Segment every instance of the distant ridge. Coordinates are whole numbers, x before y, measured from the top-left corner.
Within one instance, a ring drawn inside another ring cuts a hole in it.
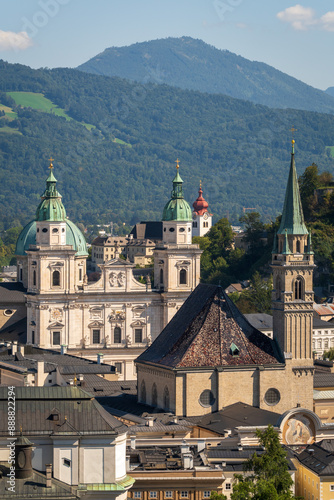
[[[85,72],[108,76],[116,76],[143,83],[151,82],[159,84],[163,83],[185,89],[198,90],[202,92],[223,94],[276,108],[290,108],[329,113],[334,113],[334,97],[333,93],[316,89],[264,63],[251,61],[226,50],[220,50],[200,40],[187,37],[161,39],[139,43],[124,47],[110,47],[77,68]]]

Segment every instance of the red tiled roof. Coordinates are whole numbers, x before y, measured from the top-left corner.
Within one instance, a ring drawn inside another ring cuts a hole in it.
[[[253,327],[239,311],[220,286],[200,284],[189,297],[174,317],[150,347],[138,358],[138,362],[143,361],[175,368],[192,367],[202,367],[277,364],[282,363],[283,359],[275,342]]]

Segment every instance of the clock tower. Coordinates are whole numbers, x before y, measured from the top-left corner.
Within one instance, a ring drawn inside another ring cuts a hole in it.
[[[192,236],[203,236],[209,231],[212,226],[212,214],[208,212],[208,205],[207,201],[202,197],[203,193],[201,184],[201,180],[200,182],[199,193],[198,197],[193,204],[194,209],[192,215],[193,222],[192,223]]]

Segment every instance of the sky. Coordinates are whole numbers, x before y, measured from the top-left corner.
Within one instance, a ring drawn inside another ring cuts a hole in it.
[[[310,85],[323,90],[334,85],[333,43],[334,39],[334,4],[332,0],[323,0],[319,2],[312,0],[298,4],[293,1],[276,0],[84,0],[0,0],[0,58],[9,62],[25,64],[34,68],[75,67],[111,46],[122,46],[158,38],[188,36],[200,39],[220,49],[225,49],[249,59],[264,62]]]

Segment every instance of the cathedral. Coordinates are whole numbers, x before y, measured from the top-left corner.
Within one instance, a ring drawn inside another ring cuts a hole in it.
[[[136,361],[138,376],[138,401],[181,415],[190,417],[218,411],[227,406],[240,402],[265,410],[283,414],[293,408],[304,410],[306,421],[313,408],[313,378],[314,370],[312,353],[313,299],[313,282],[314,260],[310,236],[304,222],[295,163],[294,144],[293,140],[289,174],[281,223],[276,236],[272,253],[273,291],[272,297],[273,319],[273,340],[256,330],[239,311],[220,286],[199,284],[155,341]]]
[[[162,225],[162,240],[154,249],[154,283],[142,284],[133,277],[134,264],[121,258],[117,251],[112,259],[100,265],[102,275],[98,281],[89,284],[86,274],[86,261],[88,254],[84,235],[67,217],[51,163],[45,191],[37,208],[35,219],[28,223],[19,236],[16,248],[18,279],[26,290],[27,326],[27,343],[44,348],[61,349],[75,355],[81,355],[89,359],[100,359],[115,366],[121,379],[132,380],[136,378],[134,359],[154,341],[198,284],[200,279],[200,261],[201,251],[198,245],[192,244],[192,211],[183,194],[183,185],[178,162],[170,199],[163,210]]]

